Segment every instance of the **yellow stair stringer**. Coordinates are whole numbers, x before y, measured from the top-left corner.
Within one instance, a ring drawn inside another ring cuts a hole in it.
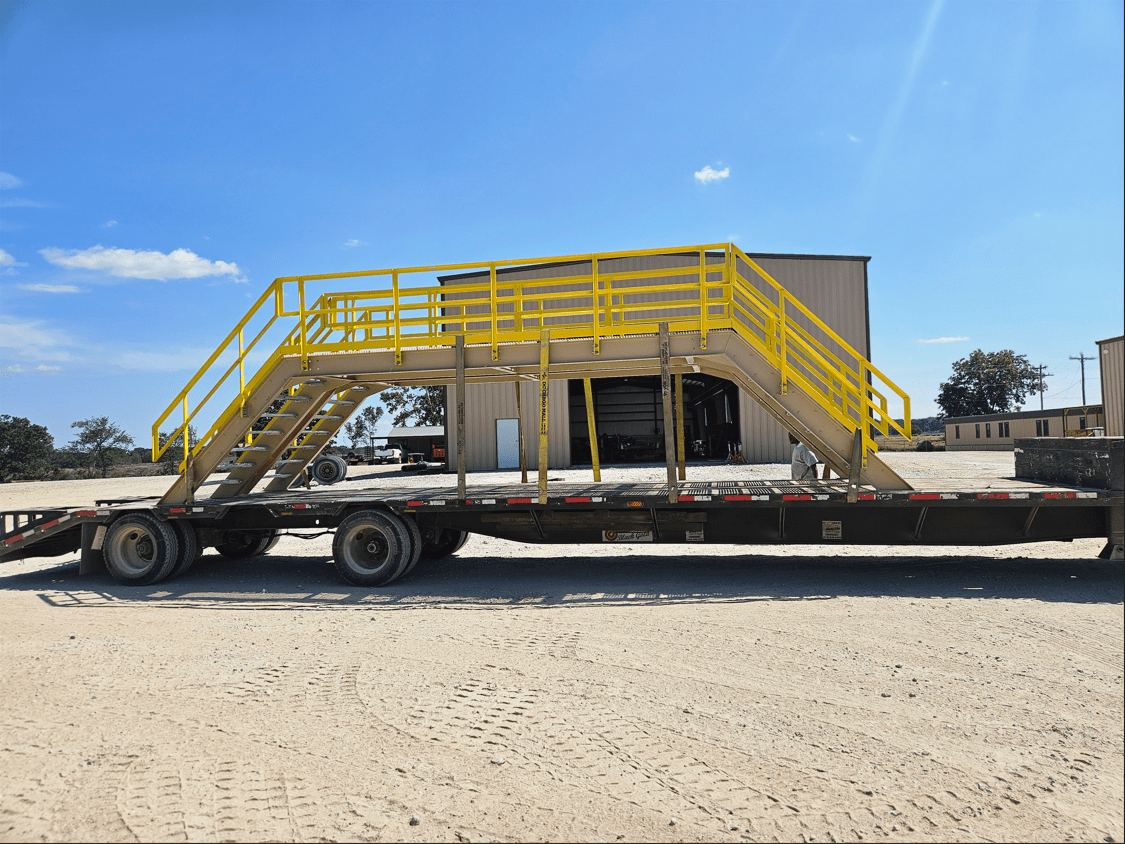
[[[780,375],[755,349],[736,333],[715,332],[724,337],[722,356],[702,355],[696,359],[702,371],[731,381],[750,396],[787,430],[803,442],[841,477],[849,478],[853,432],[832,417],[817,400],[791,381],[787,393],[780,394]],[[873,452],[865,451],[860,471],[860,482],[881,489],[910,490],[911,486]]]
[[[261,371],[254,379],[253,388],[245,400],[245,417],[239,410],[243,400],[239,397],[234,400],[222,416],[228,420],[212,433],[210,439],[193,449],[194,454],[190,473],[194,484],[188,484],[188,467],[184,468],[160,501],[161,505],[181,505],[192,501],[196,492],[223,461],[227,459],[232,449],[240,446],[254,422],[266,412],[272,402],[285,391],[312,377],[302,371],[300,358],[282,357],[270,361],[269,370]],[[321,387],[310,399],[311,415],[321,408],[332,391],[330,387]],[[286,442],[285,437],[278,437],[279,446]],[[259,453],[266,457],[269,453]]]

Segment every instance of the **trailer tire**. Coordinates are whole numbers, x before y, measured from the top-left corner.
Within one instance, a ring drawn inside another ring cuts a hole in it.
[[[458,551],[466,542],[469,536],[469,532],[447,529],[433,528],[428,530],[422,549],[421,558],[430,561],[443,559]]]
[[[178,548],[176,561],[168,577],[174,578],[185,574],[192,566],[202,553],[202,547],[198,542],[195,530],[190,523],[181,521],[172,521],[172,526],[176,533]]]
[[[345,463],[331,455],[322,455],[312,462],[310,469],[311,476],[319,483],[325,485],[331,485],[343,480],[346,475],[347,467]]]
[[[121,517],[111,524],[106,534],[103,546],[104,558],[108,569],[117,581],[130,585],[149,585],[159,582],[170,574],[177,562],[179,545],[176,532],[170,524],[146,513],[132,513]]]
[[[423,546],[423,541],[421,532],[414,520],[408,516],[400,516],[407,528],[411,542],[411,552],[409,557],[409,561],[402,574],[402,577],[410,573],[415,567],[420,559]]]
[[[351,514],[340,523],[333,540],[333,560],[342,577],[350,583],[360,586],[379,586],[389,584],[402,574],[410,562],[411,540],[408,528],[399,517],[377,510],[363,510]]]
[[[214,546],[220,554],[229,559],[245,559],[261,555],[267,550],[276,537],[276,531],[229,530],[222,533],[222,540]]]

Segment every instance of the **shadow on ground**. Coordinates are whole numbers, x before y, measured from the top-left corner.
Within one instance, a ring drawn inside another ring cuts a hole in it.
[[[752,553],[737,557],[702,554],[679,557],[644,554],[599,558],[586,555],[516,558],[472,554],[421,565],[409,576],[389,586],[369,589],[344,583],[331,561],[319,556],[266,556],[239,562],[229,561],[211,552],[180,578],[147,587],[122,586],[103,571],[79,576],[76,558],[43,569],[0,577],[0,590],[35,592],[48,604],[60,607],[132,604],[248,608],[322,609],[351,606],[384,609],[425,607],[608,606],[773,601],[885,596],[913,598],[1020,599],[1069,603],[1122,603],[1125,595],[1121,563],[1086,559],[998,559],[982,556],[895,558],[784,556]]]

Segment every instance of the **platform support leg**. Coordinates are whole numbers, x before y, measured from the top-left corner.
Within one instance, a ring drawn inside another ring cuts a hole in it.
[[[668,323],[659,323],[659,330],[661,381],[667,473],[669,503],[678,503],[678,488],[676,464],[674,421],[672,417],[672,404],[670,366],[669,335]]]
[[[684,420],[683,379],[682,374],[677,373],[674,378],[676,401],[676,433],[678,464],[678,478],[681,482],[686,480],[686,462]]]
[[[595,482],[601,482],[599,452],[596,429],[596,422],[591,380],[590,378],[583,379],[586,404],[586,412],[592,460],[593,478]]]
[[[848,483],[846,497],[847,503],[856,503],[858,499],[858,489],[861,477],[863,442],[863,429],[857,428],[854,434],[850,459]]]
[[[549,330],[545,329],[541,331],[540,340],[539,407],[538,499],[540,504],[547,504],[547,482],[549,449],[548,432],[549,409],[548,405],[549,397],[549,383],[548,379],[549,365]]]
[[[521,382],[517,380],[514,384],[516,405],[519,457],[519,464],[521,475],[521,484],[527,484],[528,482],[523,421],[522,411]]]
[[[466,389],[465,372],[465,340],[463,335],[458,335],[455,339],[455,359],[456,373],[457,455],[458,489],[458,499],[462,501],[466,498],[466,471],[465,396]]]

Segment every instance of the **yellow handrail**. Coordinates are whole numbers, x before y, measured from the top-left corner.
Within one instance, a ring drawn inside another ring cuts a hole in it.
[[[466,344],[490,345],[495,360],[501,343],[538,341],[542,329],[550,328],[553,339],[592,339],[596,355],[604,338],[657,333],[659,322],[668,322],[670,331],[699,332],[704,348],[709,331],[735,330],[779,371],[781,393],[795,385],[813,397],[849,431],[861,427],[867,448],[877,450],[871,432],[910,434],[909,397],[733,243],[694,246],[476,263],[467,263],[278,278],[264,292],[153,425],[153,460],[158,459],[234,372],[239,371],[239,395],[188,452],[196,455],[234,416],[281,358],[296,354],[307,369],[310,355],[343,351],[393,351],[396,365],[401,365],[403,350],[452,346],[456,335],[464,335]],[[296,322],[253,379],[245,381],[245,361],[269,328],[284,317]],[[305,298],[307,281],[389,277],[390,289],[325,293],[310,305]],[[403,286],[404,275],[476,270],[479,276],[448,285]],[[189,396],[226,352],[236,353],[235,361],[211,385],[203,400],[189,407]],[[650,256],[683,258],[674,267],[625,270],[613,264],[621,259]],[[546,264],[556,267],[561,275],[549,278],[511,278],[501,270]],[[183,420],[161,445],[159,429],[179,407]],[[267,322],[248,344],[243,342],[248,323],[261,314]],[[904,422],[901,426],[889,414],[887,397],[894,395],[902,404]],[[296,287],[296,310],[285,309],[285,285]]]

